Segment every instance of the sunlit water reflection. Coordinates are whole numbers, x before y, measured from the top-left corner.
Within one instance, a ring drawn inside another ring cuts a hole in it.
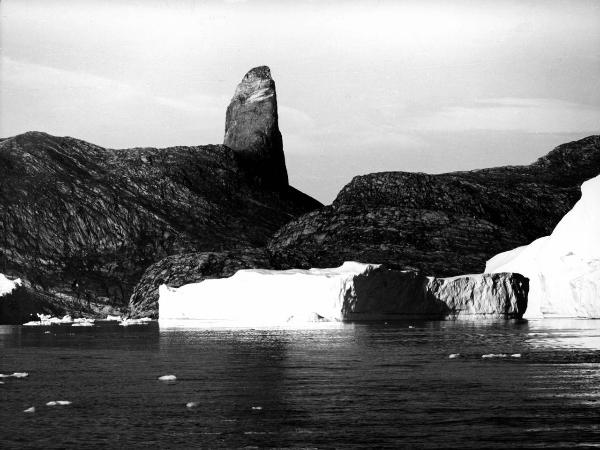
[[[409,322],[327,325],[318,328],[242,329],[161,329],[155,324],[125,327],[104,323],[89,328],[55,327],[0,327],[0,373],[29,372],[27,379],[3,378],[0,387],[0,441],[3,447],[71,447],[94,446],[127,447],[333,447],[366,446],[375,447],[484,448],[568,447],[600,444],[600,321],[546,320],[542,321],[481,323],[459,322]],[[178,376],[175,383],[159,382],[157,378],[168,373]],[[69,406],[47,407],[47,401],[70,400]],[[504,354],[508,357],[481,358],[485,354]],[[31,406],[37,407],[33,414],[22,413]]]

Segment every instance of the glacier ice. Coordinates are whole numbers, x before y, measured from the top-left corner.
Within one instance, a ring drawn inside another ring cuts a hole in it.
[[[582,184],[582,197],[558,224],[550,235],[536,240],[529,245],[517,248],[497,255],[486,263],[486,272],[514,272],[522,274],[530,279],[530,286],[526,318],[559,317],[600,318],[600,175]]]
[[[163,285],[159,287],[159,324],[170,326],[188,325],[184,321],[203,321],[206,326],[210,322],[235,326],[269,326],[290,323],[354,320],[375,320],[412,317],[431,318],[486,316],[490,318],[518,317],[526,306],[526,287],[521,285],[522,277],[514,278],[511,274],[473,275],[443,279],[430,278],[415,273],[387,269],[379,265],[347,262],[338,268],[302,270],[296,269],[279,271],[256,269],[240,270],[229,278],[211,279],[174,288]]]

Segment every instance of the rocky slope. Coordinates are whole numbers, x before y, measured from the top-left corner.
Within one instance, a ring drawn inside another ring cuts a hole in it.
[[[125,306],[135,284],[149,265],[167,256],[192,251],[208,251],[263,246],[274,231],[294,217],[320,206],[318,202],[288,185],[281,142],[250,142],[248,136],[255,134],[260,137],[266,128],[270,136],[279,137],[274,83],[267,68],[258,68],[249,72],[239,87],[228,111],[226,143],[236,143],[236,149],[223,145],[164,148],[107,149],[70,137],[55,137],[38,131],[0,140],[0,273],[20,277],[35,291],[51,301],[65,299],[97,312],[93,304]],[[252,99],[253,111],[262,116],[253,118],[252,111],[243,108],[239,92]]]
[[[279,267],[335,267],[347,260],[383,263],[390,267],[419,270],[428,275],[445,276],[483,272],[487,259],[497,253],[529,242],[550,232],[564,214],[571,209],[580,196],[579,187],[583,181],[600,173],[600,136],[591,136],[581,140],[561,145],[529,166],[515,166],[433,175],[421,173],[392,172],[378,173],[355,177],[338,195],[333,204],[307,214],[287,224],[275,234],[267,247]]]
[[[338,268],[282,271],[272,270],[241,270],[229,278],[211,279],[177,288],[160,286],[159,320],[166,325],[175,324],[180,327],[191,320],[216,321],[225,320],[237,325],[254,326],[259,325],[268,326],[291,322],[337,321],[348,320],[384,320],[406,318],[432,319],[485,317],[497,319],[521,317],[527,305],[527,280],[519,274],[476,275],[446,279],[429,278],[412,272],[392,270],[376,265],[347,262]]]

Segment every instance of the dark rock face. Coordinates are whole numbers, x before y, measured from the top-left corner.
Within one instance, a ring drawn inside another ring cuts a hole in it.
[[[487,259],[496,254],[530,242],[539,237],[549,234],[557,223],[572,207],[580,196],[579,187],[583,181],[600,173],[600,136],[591,136],[582,140],[562,145],[529,166],[515,166],[433,175],[418,173],[394,172],[377,173],[355,177],[338,195],[333,204],[307,214],[287,224],[275,234],[268,247],[280,267],[336,267],[348,260],[381,263],[394,268],[419,270],[428,275],[443,276],[483,272]]]
[[[55,137],[41,132],[29,132],[0,140],[0,273],[24,279],[35,293],[55,299],[68,298],[77,304],[97,303],[95,310],[107,305],[117,308],[126,306],[134,286],[149,265],[170,255],[198,251],[221,251],[229,249],[264,246],[274,231],[293,218],[320,206],[319,202],[289,186],[282,155],[281,173],[269,172],[276,179],[287,180],[276,185],[263,183],[256,179],[256,166],[261,167],[261,146],[255,141],[252,147],[257,152],[249,162],[244,150],[235,150],[223,145],[164,148],[107,149],[69,137]],[[269,116],[264,121],[274,124],[270,136],[276,136],[277,128],[274,86],[269,78],[266,88],[273,89],[271,108],[258,109]],[[272,162],[270,146],[264,153],[267,166]]]
[[[264,268],[273,268],[268,253],[263,249],[244,249],[222,252],[190,253],[170,256],[150,266],[146,271],[135,288],[130,301],[130,315],[134,317],[158,317],[158,289],[161,284],[166,284],[172,287],[179,287],[186,284],[199,282],[208,279],[229,277],[239,270],[243,269]]]
[[[249,71],[237,87],[234,95],[227,109],[225,131],[224,144],[234,150],[240,159],[258,182],[264,185],[279,187],[288,185],[288,180],[282,142],[282,137],[278,127],[278,115],[275,85],[268,67],[260,66]]]

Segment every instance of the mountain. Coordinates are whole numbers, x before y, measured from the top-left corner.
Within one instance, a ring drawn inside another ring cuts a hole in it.
[[[483,272],[487,259],[500,252],[525,244],[550,233],[559,220],[571,209],[580,196],[579,187],[586,180],[600,173],[600,136],[591,136],[581,140],[561,145],[529,166],[510,166],[479,170],[431,175],[422,173],[392,172],[375,173],[356,177],[342,189],[332,204],[306,214],[283,226],[269,242],[268,249],[276,266],[283,268],[336,267],[348,260],[382,264],[392,268],[419,270],[427,275],[446,276]]]
[[[67,312],[75,310],[91,314],[106,310],[106,305],[118,308],[125,306],[137,281],[148,266],[166,256],[193,251],[209,251],[264,246],[271,235],[286,222],[321,205],[317,201],[288,185],[278,122],[275,86],[267,67],[259,67],[252,70],[244,77],[227,112],[225,145],[158,148],[108,149],[70,137],[56,137],[42,132],[30,132],[0,140],[0,272],[11,277],[20,277],[31,295],[59,304]]]

